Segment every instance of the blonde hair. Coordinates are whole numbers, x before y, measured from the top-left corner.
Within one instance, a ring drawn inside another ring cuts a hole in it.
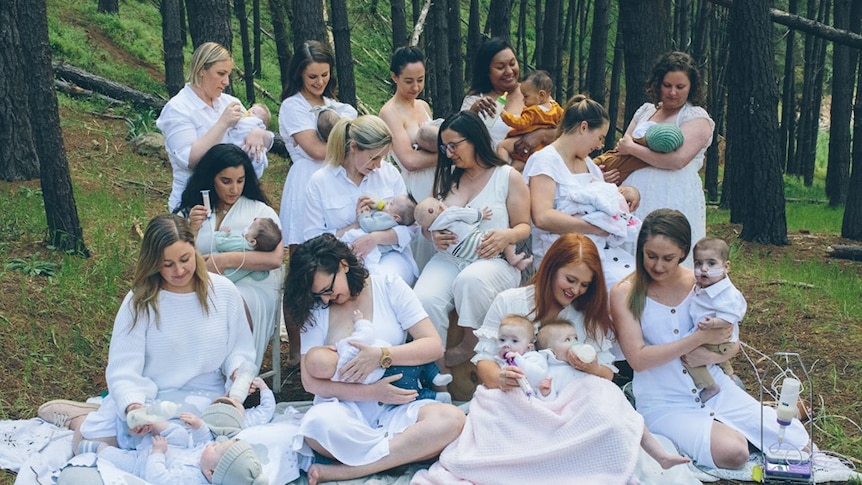
[[[326,152],[327,163],[334,166],[342,166],[351,147],[351,143],[355,143],[356,150],[376,150],[392,144],[392,136],[388,126],[381,118],[373,115],[364,115],[352,120],[344,118],[336,123],[329,135]]]
[[[207,70],[215,63],[226,61],[233,61],[231,52],[221,45],[214,42],[206,42],[197,47],[194,52],[190,61],[189,70],[186,81],[193,87],[200,87],[200,72]]]
[[[195,236],[188,221],[176,214],[167,214],[154,217],[149,223],[145,231],[132,283],[132,304],[133,320],[130,329],[136,325],[139,317],[149,315],[152,310],[156,327],[159,325],[159,293],[164,282],[160,272],[164,266],[164,249],[177,242],[185,242],[195,247]],[[199,252],[195,250],[195,260],[196,266],[192,280],[194,289],[204,313],[208,314],[207,298],[210,281],[205,262]]]
[[[551,335],[549,335],[553,329],[561,329],[561,328],[566,330],[574,328],[570,321],[562,319],[555,319],[540,323],[537,335],[537,343],[536,347],[539,351],[550,347],[550,341]]]
[[[531,343],[535,338],[535,327],[532,321],[530,321],[526,316],[515,314],[509,314],[502,318],[500,322],[498,332],[506,326],[519,327],[527,331],[527,335],[530,337]]]

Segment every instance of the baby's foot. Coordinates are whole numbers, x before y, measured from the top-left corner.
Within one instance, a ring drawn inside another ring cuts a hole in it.
[[[432,380],[432,384],[435,386],[445,386],[453,381],[453,376],[450,374],[446,374],[440,373],[435,376]]]
[[[525,253],[517,253],[514,259],[509,263],[514,267],[521,271],[525,270],[528,267],[532,264],[533,260],[533,256],[525,257]]]
[[[354,310],[353,314],[354,318],[354,322],[364,319],[364,315],[363,314],[360,310],[356,309],[358,310]]]
[[[435,398],[435,400],[439,402],[451,404],[452,400],[451,396],[449,392],[437,392]]]
[[[721,389],[719,385],[715,384],[711,385],[703,388],[700,393],[700,397],[702,402],[706,402],[712,398],[719,393]]]
[[[674,466],[691,462],[689,458],[680,455],[670,454],[663,454],[662,456],[658,457],[657,461],[663,469],[668,469]]]
[[[106,442],[85,439],[80,441],[77,446],[75,450],[75,455],[78,455],[86,453],[98,453],[108,446]]]

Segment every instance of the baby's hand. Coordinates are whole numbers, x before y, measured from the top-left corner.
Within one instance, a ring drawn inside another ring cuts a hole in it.
[[[178,417],[180,420],[191,428],[196,430],[201,428],[200,427],[204,424],[201,418],[191,413],[181,413]]]
[[[152,453],[165,454],[167,450],[168,444],[167,439],[159,435],[157,435],[152,437]]]
[[[252,393],[259,389],[263,390],[268,389],[268,387],[263,379],[259,377],[254,377],[251,383],[251,386],[250,393]]]
[[[488,220],[492,217],[493,213],[493,211],[488,207],[486,207],[481,210],[483,220]]]
[[[508,361],[508,360],[512,360],[516,358],[516,357],[520,355],[518,353],[513,351],[509,351],[504,354],[504,359]]]
[[[540,383],[538,387],[539,392],[544,396],[548,396],[550,394],[552,385],[552,377],[545,377]]]

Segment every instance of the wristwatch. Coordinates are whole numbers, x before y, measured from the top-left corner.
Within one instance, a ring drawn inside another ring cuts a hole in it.
[[[392,364],[392,360],[391,356],[390,349],[386,347],[382,347],[382,354],[379,363],[380,367],[385,369],[389,368]]]

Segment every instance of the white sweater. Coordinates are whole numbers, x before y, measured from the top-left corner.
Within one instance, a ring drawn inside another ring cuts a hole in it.
[[[209,310],[207,314],[201,307],[196,293],[178,294],[163,290],[159,292],[158,302],[160,322],[156,327],[154,315],[141,315],[134,328],[130,328],[133,318],[131,303],[132,293],[127,294],[116,317],[110,345],[106,375],[109,392],[117,403],[120,413],[131,403],[145,403],[166,392],[201,390],[222,394],[225,390],[225,376],[230,376],[243,361],[254,362],[255,352],[251,333],[244,310],[243,299],[233,283],[219,275],[209,274],[212,284],[208,296]]]

